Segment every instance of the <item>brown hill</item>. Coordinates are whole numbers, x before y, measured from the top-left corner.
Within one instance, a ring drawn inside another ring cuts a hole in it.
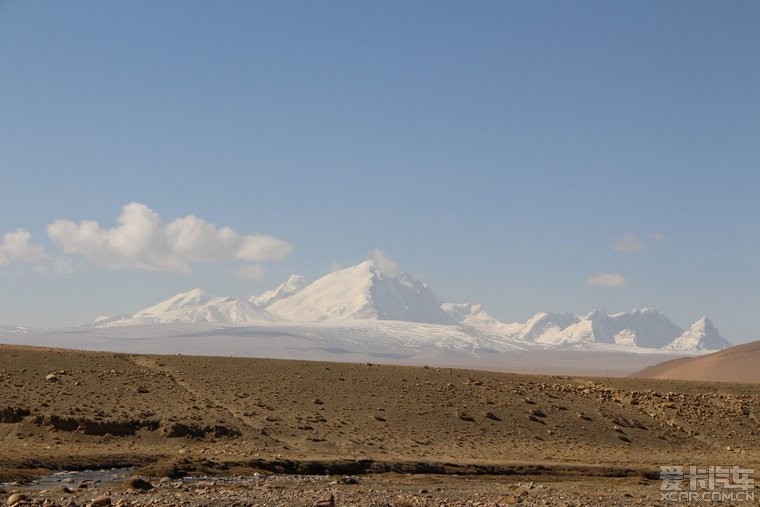
[[[637,378],[690,380],[720,382],[751,383],[760,383],[760,341],[757,341],[736,346],[704,356],[689,358],[682,358],[664,362],[647,368],[631,376]]]

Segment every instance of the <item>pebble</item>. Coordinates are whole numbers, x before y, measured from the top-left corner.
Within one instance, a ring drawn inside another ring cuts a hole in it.
[[[125,486],[136,490],[140,490],[145,491],[153,489],[153,485],[148,481],[139,477],[131,477],[125,482]]]
[[[92,500],[91,505],[94,507],[101,507],[110,506],[111,504],[111,499],[109,496],[103,495],[97,497]]]
[[[329,493],[325,493],[315,504],[315,507],[335,507],[335,499],[333,494]]]
[[[18,494],[13,494],[9,496],[7,502],[8,506],[13,506],[19,503],[23,502],[29,498],[25,495],[16,493]]]

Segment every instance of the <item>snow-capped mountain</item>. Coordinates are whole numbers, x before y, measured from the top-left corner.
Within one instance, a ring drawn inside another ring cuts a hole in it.
[[[428,286],[396,268],[390,260],[378,257],[354,266],[332,272],[309,284],[300,275],[293,275],[277,288],[246,300],[214,296],[199,289],[179,294],[129,316],[100,317],[88,325],[93,330],[155,324],[208,324],[204,329],[238,324],[241,333],[305,336],[335,350],[343,350],[388,348],[395,338],[394,354],[401,354],[407,348],[424,349],[426,343],[434,349],[488,351],[573,349],[652,353],[698,353],[730,346],[708,319],[699,320],[686,332],[657,310],[648,308],[609,315],[603,310],[594,310],[585,315],[566,313],[537,313],[524,322],[506,323],[489,314],[478,304],[442,304]],[[0,328],[0,335],[11,332]]]
[[[459,304],[445,303],[440,306],[452,319],[458,323],[498,335],[507,336],[515,334],[516,329],[522,326],[518,324],[507,324],[495,318],[486,312],[480,304],[467,303]]]
[[[454,324],[455,322],[441,307],[441,303],[426,284],[412,278],[409,274],[390,269],[373,260],[367,260],[355,266],[343,269],[327,274],[296,293],[272,304],[267,308],[270,312],[286,320],[297,321],[318,321],[356,319],[365,320],[391,320],[443,324]]]
[[[552,337],[548,337],[543,343],[549,343],[559,346],[583,346],[596,343],[601,343],[650,348],[663,348],[683,333],[682,329],[675,324],[663,314],[652,308],[647,308],[609,315],[603,310],[596,309],[584,316],[579,318],[578,322],[567,327]]]
[[[695,323],[679,337],[665,347],[666,350],[681,351],[712,350],[717,350],[726,348],[732,345],[722,336],[709,318],[703,317]]]
[[[516,333],[511,336],[519,340],[545,344],[552,344],[555,336],[562,331],[570,326],[579,323],[579,316],[569,313],[552,313],[540,312],[533,316],[520,326]]]
[[[579,317],[570,313],[538,313],[523,323],[506,323],[497,319],[486,312],[481,305],[469,303],[461,304],[452,304],[446,303],[441,306],[454,320],[463,325],[474,327],[483,331],[503,336],[518,341],[538,343],[553,343],[552,339],[561,331],[571,325],[579,322]]]
[[[265,308],[278,301],[295,294],[307,286],[309,284],[304,277],[293,273],[287,280],[275,289],[267,291],[259,296],[251,296],[248,301],[256,304],[263,308]]]
[[[486,313],[479,305],[460,305],[444,304],[443,308],[460,323],[517,340],[555,347],[588,347],[597,344],[614,345],[624,347],[661,348],[669,344],[683,333],[683,330],[661,313],[651,308],[640,309],[609,315],[603,310],[596,309],[581,317],[571,313],[538,313],[523,323],[504,323]]]
[[[195,289],[187,292],[178,294],[153,306],[141,310],[130,316],[126,316],[107,318],[100,318],[91,324],[92,327],[109,327],[148,324],[181,323],[197,323],[201,322],[220,323],[237,323],[270,322],[280,320],[259,306],[246,300],[215,296],[207,293],[200,289]]]

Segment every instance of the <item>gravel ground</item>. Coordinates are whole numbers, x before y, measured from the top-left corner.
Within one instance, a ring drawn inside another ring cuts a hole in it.
[[[513,478],[485,476],[472,477],[462,476],[409,475],[384,474],[378,475],[343,477],[317,476],[257,476],[200,478],[175,480],[147,478],[149,490],[136,489],[127,482],[116,485],[106,485],[84,481],[69,481],[40,490],[33,485],[5,485],[4,502],[9,505],[60,506],[88,506],[92,505],[135,506],[159,505],[192,507],[199,506],[366,506],[378,507],[445,506],[489,507],[510,505],[575,506],[659,505],[659,482],[644,479],[574,478],[546,479],[542,482]],[[26,499],[16,503],[12,493],[25,495]]]

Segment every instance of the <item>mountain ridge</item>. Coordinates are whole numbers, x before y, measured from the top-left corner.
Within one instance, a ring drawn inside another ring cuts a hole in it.
[[[152,306],[143,309],[129,316],[119,316],[111,318],[100,318],[89,325],[93,327],[111,327],[150,324],[181,323],[198,323],[203,322],[225,324],[264,322],[278,321],[278,318],[257,305],[246,300],[215,296],[197,288],[186,292],[179,293]]]
[[[665,347],[668,350],[723,350],[733,345],[721,336],[717,328],[708,317],[703,317],[696,322],[678,338]]]
[[[385,269],[375,261],[367,260],[359,264],[332,272],[318,279],[294,294],[278,301],[268,307],[269,311],[285,320],[306,321],[341,320],[349,319],[390,320],[444,324],[456,323],[441,307],[441,302],[426,285],[403,272]]]
[[[524,322],[505,323],[487,313],[481,305],[474,303],[442,303],[427,284],[415,279],[389,262],[367,260],[354,266],[334,271],[310,283],[299,275],[291,275],[284,283],[260,296],[251,296],[248,300],[218,297],[196,289],[181,293],[131,315],[96,320],[88,325],[95,328],[168,323],[262,324],[278,322],[299,324],[299,330],[311,323],[316,334],[328,332],[318,323],[361,322],[376,322],[370,328],[356,327],[356,331],[369,329],[386,337],[395,333],[402,342],[415,323],[441,326],[441,336],[447,336],[452,326],[473,330],[470,334],[484,337],[496,350],[529,347],[552,349],[578,348],[583,349],[659,350],[675,353],[701,352],[731,345],[718,332],[709,319],[702,318],[685,331],[660,312],[653,308],[638,308],[631,311],[609,314],[604,309],[596,309],[584,314],[538,312]]]
[[[265,292],[258,296],[251,296],[248,301],[265,308],[285,298],[293,295],[309,285],[309,284],[303,276],[296,274],[292,274],[287,280],[274,289]]]

